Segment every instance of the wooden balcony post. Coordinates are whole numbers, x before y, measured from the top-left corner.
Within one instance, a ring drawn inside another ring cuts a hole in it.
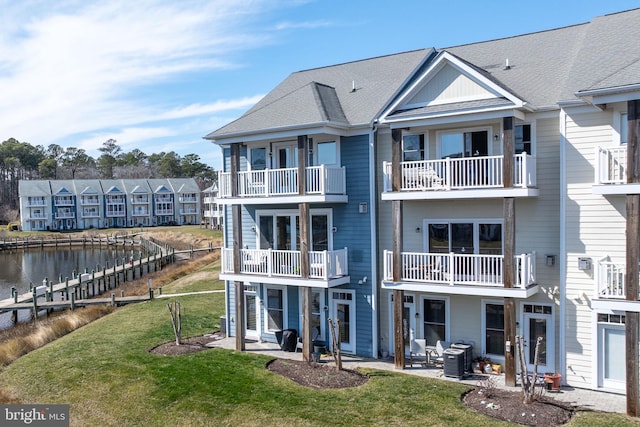
[[[235,318],[236,322],[235,333],[236,351],[245,351],[245,332],[244,328],[245,324],[244,289],[244,282],[234,281],[235,301]],[[234,274],[239,274],[241,269],[242,228],[242,211],[240,205],[234,204],[232,208],[233,246],[233,268]],[[231,173],[231,196],[236,198],[238,190],[237,181],[238,172],[240,168],[240,143],[235,143],[231,145],[230,171]]]
[[[515,268],[514,262],[515,246],[515,200],[512,196],[503,199],[504,245],[503,279],[505,288],[513,288]],[[515,343],[516,325],[516,306],[513,298],[505,297],[504,302],[505,355],[505,385],[515,387],[516,383]],[[514,160],[514,136],[513,117],[504,117],[503,122],[503,188],[513,188]]]
[[[310,240],[310,214],[309,203],[300,203],[298,206],[300,222],[300,271],[302,279],[308,279],[310,272],[309,246]],[[304,361],[311,361],[312,345],[311,314],[312,296],[311,287],[305,286],[302,290],[302,342],[303,346],[302,351]],[[298,194],[302,196],[306,194],[307,190],[307,178],[306,173],[308,164],[309,152],[309,139],[305,134],[297,137],[298,152]]]
[[[626,201],[626,268],[625,299],[631,301],[638,301],[639,281],[640,239],[640,194],[628,194]],[[636,417],[640,416],[639,395],[639,358],[640,354],[638,346],[640,316],[638,312],[627,312],[625,314],[626,381],[627,415]],[[627,102],[628,133],[627,138],[627,183],[633,184],[640,183],[640,99]]]
[[[402,279],[403,224],[403,205],[401,200],[394,200],[392,203],[392,227],[393,245],[392,268],[393,281],[397,283]],[[405,369],[405,347],[403,326],[404,294],[402,290],[393,290],[394,334],[394,356],[395,368],[400,369]],[[400,191],[402,182],[402,175],[400,162],[402,158],[402,129],[392,129],[392,192]]]

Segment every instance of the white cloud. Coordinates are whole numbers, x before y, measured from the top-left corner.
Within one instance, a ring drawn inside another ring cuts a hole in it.
[[[333,25],[330,21],[319,20],[321,21],[313,21],[291,22],[281,22],[275,25],[275,29],[278,30],[301,29],[314,29],[318,28],[329,27]]]
[[[112,136],[128,143],[173,135],[177,132],[164,125],[146,127],[141,124],[166,120],[177,120],[247,107],[257,101],[258,96],[217,101],[209,104],[192,103],[185,106],[175,106],[162,99],[162,85],[195,73],[236,67],[233,52],[251,49],[269,41],[253,24],[271,5],[267,0],[179,1],[146,0],[97,2],[74,1],[59,2],[39,1],[0,1],[0,25],[3,29],[0,40],[0,140],[12,137],[34,144],[46,145],[50,142],[76,138],[83,133],[91,133],[89,137],[80,138],[80,146],[90,151]]]

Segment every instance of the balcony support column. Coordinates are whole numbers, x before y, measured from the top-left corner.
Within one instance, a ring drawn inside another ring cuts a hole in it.
[[[395,199],[392,203],[392,225],[393,247],[392,269],[393,281],[396,283],[401,281],[402,277],[403,226],[403,202]],[[394,350],[394,363],[396,369],[405,369],[405,348],[403,320],[404,304],[404,292],[401,290],[394,290],[393,294]],[[402,180],[401,162],[402,154],[402,129],[392,129],[392,191],[396,192],[400,191]]]
[[[504,245],[504,255],[503,272],[504,288],[514,288],[514,281],[515,263],[514,259],[515,249],[515,228],[516,224],[515,211],[515,198],[506,196],[503,201]],[[505,385],[515,387],[516,383],[515,343],[516,325],[516,306],[514,298],[506,297],[504,301],[505,361]],[[503,188],[513,188],[514,158],[514,117],[503,117],[503,124]]]
[[[629,301],[637,301],[639,288],[640,234],[640,194],[628,194],[626,200],[626,271],[625,298]],[[626,380],[627,416],[640,417],[639,392],[640,383],[639,374],[639,362],[640,352],[638,347],[640,314],[636,312],[625,312],[625,324]],[[628,132],[627,137],[627,183],[632,184],[640,183],[640,100],[632,100],[627,103]]]
[[[298,206],[300,222],[300,274],[303,279],[308,279],[310,271],[309,249],[310,235],[310,210],[309,203],[300,203]],[[312,339],[311,320],[312,312],[311,308],[312,304],[312,296],[311,287],[305,286],[302,290],[302,349],[303,360],[307,361],[311,361],[312,347]],[[297,169],[298,189],[298,193],[301,197],[307,193],[306,174],[308,164],[309,152],[309,139],[307,135],[299,135],[297,139],[298,171]]]
[[[245,351],[245,311],[244,282],[238,281],[234,281],[235,301],[235,342],[237,351]],[[233,249],[233,266],[234,274],[240,274],[241,270],[242,227],[242,212],[241,205],[234,204],[232,208]],[[232,197],[237,197],[238,188],[237,183],[237,176],[240,169],[240,143],[233,143],[231,147],[230,169],[231,175],[231,193]]]

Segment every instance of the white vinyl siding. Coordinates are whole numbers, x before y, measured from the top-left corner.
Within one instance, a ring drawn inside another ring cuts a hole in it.
[[[612,147],[616,145],[613,128],[614,115],[611,109],[599,112],[580,112],[573,114],[569,109],[566,124],[567,148],[565,152],[567,188],[565,228],[567,273],[566,278],[566,338],[567,362],[566,380],[573,386],[592,387],[597,383],[597,366],[593,364],[594,353],[597,349],[597,337],[593,335],[594,316],[590,307],[590,301],[594,295],[594,276],[599,258],[609,256],[613,262],[625,263],[625,196],[609,196],[593,195],[592,187],[594,181],[595,147]],[[578,261],[579,257],[587,257],[592,259],[592,270],[578,270]]]

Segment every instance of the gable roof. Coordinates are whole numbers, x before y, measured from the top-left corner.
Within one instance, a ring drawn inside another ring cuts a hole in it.
[[[293,73],[238,119],[205,136],[205,138],[219,142],[230,136],[262,132],[266,129],[279,129],[291,127],[301,127],[319,124],[332,124],[338,126],[347,126],[368,125],[423,63],[433,52],[432,48],[419,50],[297,72]]]

